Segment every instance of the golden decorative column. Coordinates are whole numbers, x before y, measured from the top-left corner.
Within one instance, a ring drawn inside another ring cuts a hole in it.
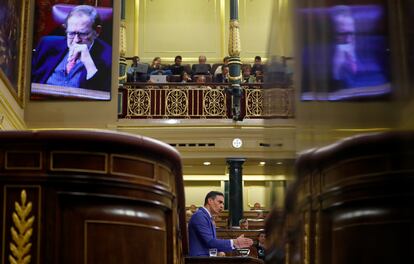
[[[230,90],[232,97],[232,113],[234,121],[242,121],[240,103],[243,91],[240,85],[242,77],[240,68],[241,68],[240,54],[241,50],[240,32],[239,28],[238,15],[238,0],[230,0],[230,20],[229,41],[229,45],[228,49],[230,58],[229,61],[229,66],[230,80],[231,86]]]

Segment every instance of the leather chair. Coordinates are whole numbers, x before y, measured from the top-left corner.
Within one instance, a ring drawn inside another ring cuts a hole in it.
[[[52,7],[52,19],[55,24],[55,30],[50,33],[56,35],[63,35],[65,30],[62,25],[65,23],[66,18],[71,10],[78,5],[62,4],[57,4]],[[113,9],[108,7],[95,7],[100,17],[102,24],[102,32],[100,38],[109,44],[113,43],[112,42],[112,27]]]

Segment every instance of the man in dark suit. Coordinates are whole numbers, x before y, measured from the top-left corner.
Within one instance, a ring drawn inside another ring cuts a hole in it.
[[[216,75],[215,80],[216,83],[229,83],[229,67],[227,65],[223,65],[221,71],[222,69],[222,72]]]
[[[192,67],[192,74],[195,75],[201,75],[199,74],[207,75],[211,75],[211,65],[209,64],[207,64],[207,60],[206,56],[202,55],[200,55],[199,58],[199,63],[197,64],[193,64]],[[198,66],[200,65],[204,65],[202,67]],[[200,69],[203,69],[203,71],[198,70]]]
[[[247,248],[254,244],[252,240],[241,235],[236,239],[228,240],[230,239],[217,239],[216,234],[216,227],[211,217],[218,215],[224,208],[224,196],[222,192],[210,191],[205,198],[204,207],[199,208],[192,216],[188,224],[189,238],[190,256],[209,256],[209,249],[215,248],[219,252],[227,252],[231,251],[235,248]]]
[[[103,41],[97,38],[101,30],[100,19],[95,7],[85,5],[81,5],[74,8],[69,14],[65,22],[66,32],[66,37],[60,36],[47,36],[42,39],[33,54],[32,67],[32,82],[61,86],[76,87],[95,90],[110,91],[111,87],[111,78],[112,48]]]

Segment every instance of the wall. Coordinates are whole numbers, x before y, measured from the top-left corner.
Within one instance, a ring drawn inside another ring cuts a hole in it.
[[[14,96],[10,92],[6,84],[2,78],[0,78],[0,130],[24,129],[26,128],[25,123],[23,119],[24,115],[24,111],[22,107],[18,104]]]
[[[209,63],[221,62],[223,57],[227,54],[230,1],[218,0],[177,0],[173,1],[163,0],[136,0],[127,2],[126,18],[127,30],[127,56],[139,55],[142,61],[149,62],[156,56],[160,56],[165,63],[171,63],[176,55],[181,54],[185,62],[190,63],[196,62],[200,54],[206,54]],[[246,62],[252,62],[255,55],[266,56],[270,27],[270,20],[273,1],[269,0],[239,0],[239,15],[242,46],[241,59]],[[288,41],[285,37],[283,41]]]
[[[285,187],[286,185],[284,180],[275,180],[270,177],[265,177],[258,175],[247,175],[243,177],[243,210],[247,211],[258,201],[262,206],[269,210],[274,204],[280,209],[283,205],[284,201]],[[224,181],[228,180],[228,176],[222,175],[224,176],[195,176],[185,175],[184,179],[186,206],[193,204],[197,206],[203,206],[205,195],[211,191],[219,191],[224,193]]]

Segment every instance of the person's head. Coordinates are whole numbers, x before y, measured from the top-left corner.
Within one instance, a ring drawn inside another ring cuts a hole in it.
[[[244,77],[249,77],[251,74],[251,68],[249,67],[244,67],[242,72]]]
[[[161,65],[161,58],[159,57],[155,57],[152,62],[152,66],[156,68],[159,68]]]
[[[263,77],[263,73],[262,70],[256,70],[255,72],[255,76],[258,77]]]
[[[203,75],[199,75],[196,80],[197,83],[206,83],[206,77]]]
[[[202,55],[200,55],[199,58],[199,64],[206,64],[207,59],[206,56]]]
[[[132,59],[133,66],[134,64],[136,66],[140,60],[141,59],[137,56],[133,56]]]
[[[223,63],[224,65],[228,65],[230,57],[228,56],[227,56],[223,58]]]
[[[239,225],[240,229],[247,229],[249,228],[248,224],[248,220],[244,218],[239,220]]]
[[[179,65],[177,66],[181,65],[182,60],[182,56],[178,55],[177,55],[174,60],[175,65]]]
[[[204,205],[209,211],[212,215],[217,215],[224,210],[224,194],[220,192],[216,191],[212,191],[208,193],[205,198]]]
[[[335,37],[336,42],[340,44],[344,44],[353,42],[354,38],[355,28],[355,24],[351,8],[345,5],[334,6],[331,10],[331,14]]]
[[[263,245],[265,244],[266,236],[265,232],[259,232],[258,236],[257,237],[258,243],[262,245]]]
[[[89,48],[94,41],[99,35],[101,31],[101,21],[98,13],[94,7],[87,5],[80,5],[73,8],[66,18],[64,26],[66,30],[67,42],[68,49],[75,44],[86,44]]]
[[[197,209],[196,205],[192,204],[191,204],[189,209],[193,212],[195,212]]]
[[[182,76],[182,80],[187,82],[192,80],[191,79],[191,78],[189,74],[185,71],[183,71]]]
[[[255,56],[254,63],[255,64],[261,64],[262,62],[262,60],[260,56]]]
[[[255,202],[257,203],[254,203],[253,209],[256,210],[260,210],[261,208],[261,204],[259,202]]]
[[[229,74],[229,67],[227,65],[223,65],[222,68],[222,72],[223,76],[225,76]]]

